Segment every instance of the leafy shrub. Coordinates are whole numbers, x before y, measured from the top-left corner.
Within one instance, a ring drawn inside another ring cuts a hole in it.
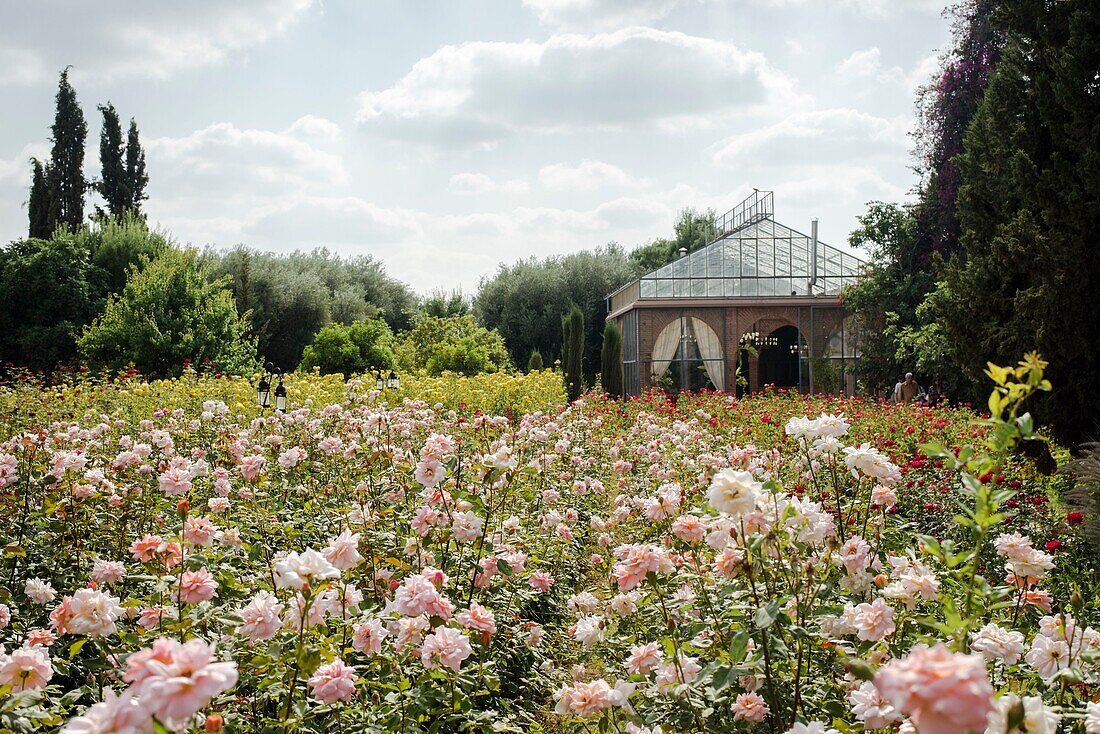
[[[195,251],[168,249],[128,280],[122,292],[110,298],[102,314],[86,327],[79,340],[80,352],[91,365],[114,370],[133,367],[148,375],[161,376],[180,375],[187,362],[198,364],[211,362],[227,373],[250,373],[256,365],[256,342],[248,333],[248,322],[238,315],[231,293],[224,288],[225,281],[208,281],[200,268]]]
[[[304,370],[318,369],[321,374],[341,373],[346,376],[391,368],[394,362],[392,350],[393,336],[385,322],[375,319],[355,321],[351,325],[331,324],[321,329],[315,336],[313,342],[305,348],[300,368]]]
[[[469,314],[441,317],[421,315],[411,330],[399,337],[395,350],[397,363],[401,371],[414,372],[423,371],[432,376],[438,376],[446,372],[469,375],[510,370],[514,368],[500,333],[480,327]]]

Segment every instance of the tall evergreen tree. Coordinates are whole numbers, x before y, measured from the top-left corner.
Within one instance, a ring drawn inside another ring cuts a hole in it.
[[[138,130],[135,120],[131,118],[127,135],[126,152],[126,179],[129,196],[128,209],[134,213],[140,215],[142,204],[147,198],[145,191],[148,183],[148,176],[146,170],[145,152],[140,143]]]
[[[57,224],[62,224],[71,231],[75,231],[84,224],[84,194],[88,186],[83,171],[87,125],[73,88],[68,79],[68,67],[61,72],[56,100],[55,120],[52,126],[52,146],[48,182],[50,202],[49,221],[51,232]]]
[[[50,205],[48,183],[48,164],[44,164],[37,159],[32,158],[32,182],[28,204],[29,226],[28,236],[32,238],[45,239],[49,238],[52,233],[50,228],[49,215]]]
[[[573,304],[567,314],[562,318],[563,352],[562,361],[563,375],[568,397],[570,401],[577,399],[584,391],[583,361],[585,340],[584,314],[577,305]]]
[[[948,263],[943,321],[961,363],[976,380],[988,361],[1008,365],[1035,348],[1051,363],[1047,374],[1056,389],[1031,411],[1067,440],[1095,439],[1100,433],[1100,396],[1090,369],[1100,357],[1092,325],[1100,322],[1100,302],[1094,296],[1100,273],[1100,105],[1095,71],[1100,67],[1100,4],[1087,0],[1052,3],[1041,0],[1004,0],[999,20],[1009,37],[1003,55],[965,140],[965,153],[958,159],[962,180],[958,204],[963,249]]]
[[[104,119],[100,139],[100,152],[101,176],[95,187],[106,202],[107,210],[111,216],[118,217],[128,210],[132,201],[125,162],[121,126],[118,114],[112,103],[98,107]]]
[[[622,348],[622,334],[617,324],[613,320],[606,323],[603,334],[603,342],[601,354],[601,383],[605,392],[616,397],[622,397],[624,390],[624,382]]]

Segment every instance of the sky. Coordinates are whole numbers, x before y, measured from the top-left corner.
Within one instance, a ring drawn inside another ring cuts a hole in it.
[[[98,175],[99,104],[113,102],[123,119],[136,118],[149,161],[148,218],[182,243],[227,248],[239,244],[280,252],[324,246],[345,256],[370,255],[417,291],[476,291],[479,279],[520,258],[558,255],[616,242],[626,249],[669,235],[682,208],[729,210],[755,188],[775,191],[776,220],[805,232],[817,216],[822,240],[842,247],[869,200],[906,201],[916,183],[910,152],[915,90],[930,79],[951,34],[939,0],[192,0],[186,3],[37,0],[0,7],[0,242],[25,236],[31,156],[47,157],[58,71],[67,65],[90,127],[86,174]]]

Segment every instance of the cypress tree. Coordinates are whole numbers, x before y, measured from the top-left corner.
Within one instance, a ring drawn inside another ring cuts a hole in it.
[[[120,217],[130,206],[131,201],[126,166],[124,162],[124,151],[121,126],[118,114],[112,103],[98,107],[103,117],[103,123],[100,140],[101,179],[94,185],[106,202],[108,211],[112,217]]]
[[[146,170],[145,153],[140,143],[138,130],[135,120],[131,118],[128,131],[126,147],[126,181],[129,198],[126,208],[140,216],[142,203],[147,197],[145,191],[148,181],[148,176]]]
[[[1100,225],[1100,97],[1096,93],[1096,69],[1100,67],[1100,48],[1095,39],[1100,23],[1100,4],[1087,2],[1043,3],[1033,0],[1006,0],[1000,19],[1009,41],[965,139],[965,152],[957,159],[963,179],[957,206],[962,229],[962,250],[946,265],[946,289],[942,299],[942,323],[955,348],[955,357],[977,382],[987,361],[1012,365],[1025,353],[1036,349],[1050,364],[1047,374],[1055,389],[1030,409],[1039,420],[1052,422],[1058,436],[1071,443],[1098,436],[1100,400],[1091,371],[1098,353],[1091,325],[1100,322],[1100,303],[1094,293],[1100,278],[1100,251],[1095,244]]]
[[[623,397],[623,381],[622,338],[620,329],[615,321],[608,321],[605,326],[603,334],[603,342],[601,354],[601,381],[604,391],[610,395],[617,397]]]
[[[49,215],[50,204],[47,179],[49,166],[36,159],[31,159],[33,169],[32,182],[28,204],[29,226],[29,238],[48,239],[52,233],[50,228]]]
[[[584,392],[583,362],[585,338],[584,319],[583,311],[574,303],[569,312],[562,320],[563,342],[563,374],[569,401],[577,399]]]
[[[52,147],[48,181],[50,203],[49,212],[49,222],[51,232],[57,224],[63,224],[71,231],[75,231],[84,224],[84,195],[88,185],[83,173],[87,125],[73,88],[68,81],[68,67],[61,72],[56,100],[55,120],[52,126]]]
[[[531,353],[528,362],[527,369],[528,373],[540,371],[544,369],[544,361],[540,351],[538,349],[534,349]]]

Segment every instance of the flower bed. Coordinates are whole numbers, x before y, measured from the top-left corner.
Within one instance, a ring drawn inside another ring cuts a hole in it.
[[[739,401],[720,394],[618,401],[591,395],[569,406],[496,416],[438,398],[390,407],[369,391],[325,378],[297,377],[289,413],[255,415],[239,382],[193,377],[167,386],[134,382],[57,390],[21,388],[0,398],[29,412],[9,418],[20,429],[0,446],[4,555],[0,568],[1,726],[15,731],[65,726],[68,731],[240,730],[367,731],[794,731],[917,729],[922,733],[1011,729],[1020,720],[1033,732],[1057,719],[1100,731],[1100,712],[1087,708],[1100,636],[1085,624],[1094,609],[1088,551],[1056,503],[1057,483],[1011,450],[1033,433],[1018,405],[1044,382],[1036,361],[1001,374],[994,418],[978,424],[968,412],[770,393]],[[52,413],[64,420],[34,428],[35,419]],[[59,401],[77,388],[79,403]]]

